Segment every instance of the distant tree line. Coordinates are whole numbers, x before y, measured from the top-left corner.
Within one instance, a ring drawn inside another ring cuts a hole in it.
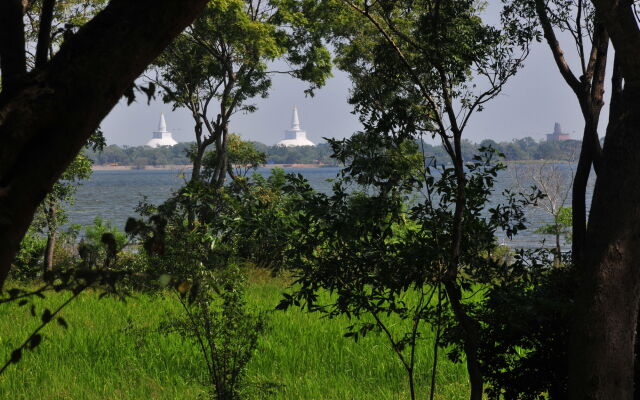
[[[521,139],[517,139],[507,142],[497,142],[491,139],[487,139],[483,140],[478,144],[463,139],[461,143],[463,159],[468,160],[472,160],[473,155],[478,153],[479,147],[491,147],[499,152],[504,154],[506,160],[510,161],[521,160],[552,160],[573,161],[577,160],[581,144],[581,141],[574,140],[558,141],[544,141],[538,142],[529,136]],[[435,146],[423,142],[423,151],[426,157],[433,157],[444,160],[447,156],[444,148],[440,145]]]
[[[86,155],[97,165],[111,165],[144,166],[148,165],[159,166],[171,164],[183,165],[191,163],[187,155],[187,150],[191,148],[191,143],[180,143],[174,146],[165,146],[156,148],[152,148],[148,146],[123,146],[113,145],[105,146],[102,151],[87,151]]]
[[[576,140],[558,141],[547,141],[537,142],[531,136],[506,142],[497,142],[491,139],[486,139],[477,144],[467,140],[462,140],[462,153],[465,160],[471,160],[479,147],[491,147],[504,154],[507,160],[553,160],[574,161],[582,143]],[[180,143],[172,147],[151,148],[147,146],[125,146],[111,145],[107,146],[101,151],[87,151],[87,156],[97,165],[106,165],[113,164],[129,166],[139,166],[187,165],[192,163],[187,154],[193,143]],[[267,164],[313,164],[336,165],[336,160],[330,157],[331,153],[330,147],[326,142],[314,147],[309,146],[297,147],[269,146],[259,142],[251,142],[257,150],[266,154]],[[443,160],[448,156],[441,145],[433,145],[423,142],[423,149],[425,156]]]
[[[192,164],[187,152],[192,148],[193,143],[180,143],[172,147],[167,146],[156,148],[145,146],[123,146],[113,145],[105,146],[102,151],[96,151],[88,150],[86,154],[96,165],[152,166],[175,165],[185,165]],[[251,142],[258,151],[266,154],[267,163],[274,164],[294,164],[298,163],[311,164],[336,164],[335,160],[330,157],[331,151],[329,145],[325,143],[314,146],[296,147],[268,146],[259,142]]]

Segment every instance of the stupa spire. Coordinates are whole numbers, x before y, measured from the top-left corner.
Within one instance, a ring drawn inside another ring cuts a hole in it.
[[[167,132],[167,128],[165,118],[163,113],[161,113],[158,127],[158,131],[161,132]]]
[[[292,124],[291,130],[296,131],[300,130],[300,123],[297,108],[295,105],[293,109],[292,119],[291,126]]]

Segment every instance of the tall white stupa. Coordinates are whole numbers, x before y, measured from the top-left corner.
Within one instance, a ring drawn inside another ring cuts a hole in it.
[[[280,146],[290,147],[303,146],[315,146],[314,143],[307,139],[305,130],[304,132],[300,127],[300,123],[298,115],[297,107],[294,106],[292,116],[291,129],[285,131],[285,139],[278,142],[277,145]]]
[[[163,112],[161,114],[158,126],[158,130],[153,132],[153,138],[145,145],[155,148],[162,146],[175,146],[178,142],[173,139],[171,132],[167,131],[166,121]]]

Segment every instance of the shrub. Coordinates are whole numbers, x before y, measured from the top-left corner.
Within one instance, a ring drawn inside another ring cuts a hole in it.
[[[237,400],[242,398],[246,368],[257,346],[258,339],[265,329],[265,319],[263,315],[253,314],[247,310],[244,294],[245,278],[238,267],[231,266],[222,270],[210,271],[202,271],[196,280],[188,284],[184,282],[177,285],[178,298],[185,311],[184,316],[164,323],[160,329],[165,332],[176,332],[186,339],[194,342],[200,349],[207,371],[208,383],[211,389],[212,397],[218,400]]]
[[[10,273],[10,278],[14,280],[27,281],[35,279],[43,270],[42,263],[47,241],[45,237],[30,228],[21,242],[19,251],[13,263]]]

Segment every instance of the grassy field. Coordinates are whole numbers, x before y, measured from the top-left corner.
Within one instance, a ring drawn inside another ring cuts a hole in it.
[[[52,324],[46,328],[44,342],[34,351],[27,351],[19,364],[10,367],[0,378],[0,399],[208,399],[207,389],[203,384],[205,367],[195,346],[176,335],[159,333],[157,329],[160,322],[180,313],[179,303],[169,294],[140,294],[123,302],[109,298],[99,300],[96,294],[86,293],[65,309],[62,314],[69,324],[68,331]],[[248,368],[249,398],[262,399],[405,399],[409,397],[404,371],[382,336],[370,335],[356,343],[348,338],[343,338],[344,328],[350,324],[347,319],[325,319],[296,310],[269,312],[269,328]],[[27,308],[3,305],[0,309],[0,356],[6,361],[11,350],[24,340],[37,324]],[[468,396],[466,371],[463,365],[451,364],[440,351],[436,398],[450,400],[463,399]],[[248,292],[250,304],[257,310],[273,310],[286,286],[283,281],[253,272]],[[416,375],[420,398],[426,398],[432,359],[431,331],[425,330]],[[64,295],[51,295],[43,302],[51,307],[64,301]],[[264,391],[267,386],[276,389],[271,395]]]

